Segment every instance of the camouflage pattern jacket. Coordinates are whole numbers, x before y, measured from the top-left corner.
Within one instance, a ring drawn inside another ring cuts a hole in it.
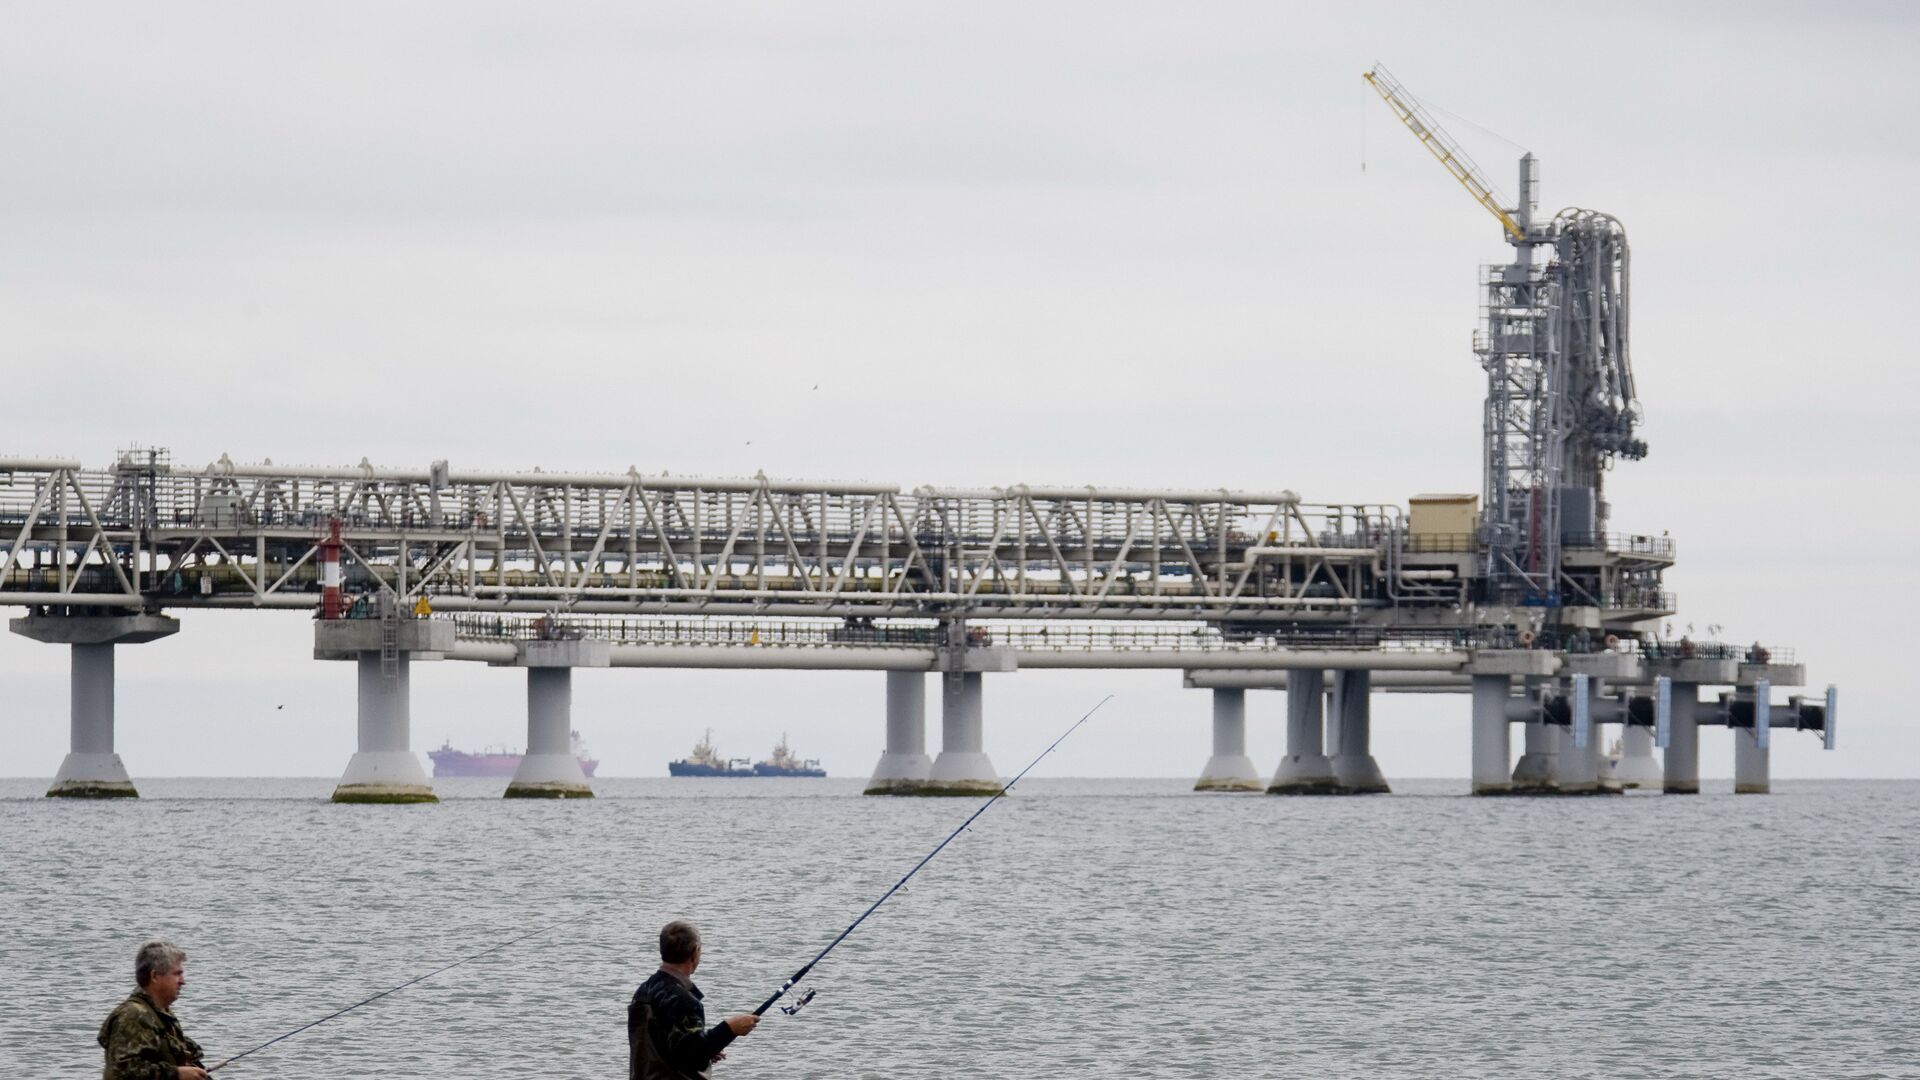
[[[660,969],[638,987],[628,1011],[631,1080],[683,1080],[708,1077],[711,1062],[735,1037],[724,1022],[707,1029],[704,1019],[703,995],[696,986]]]
[[[177,1019],[168,1011],[159,1007],[143,991],[136,991],[112,1011],[99,1030],[98,1041],[105,1051],[104,1080],[176,1080],[179,1065],[202,1065],[201,1047],[185,1035]]]

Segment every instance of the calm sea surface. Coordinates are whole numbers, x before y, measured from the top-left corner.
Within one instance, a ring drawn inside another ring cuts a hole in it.
[[[995,807],[840,948],[808,980],[820,996],[796,1017],[774,1015],[714,1070],[728,1078],[1029,1076],[1278,1077],[1909,1077],[1920,1075],[1920,782],[1779,782],[1772,797],[1475,800],[1460,781],[1399,781],[1393,797],[1318,799],[1193,795],[1181,781],[1033,781]],[[974,801],[861,798],[859,780],[601,780],[593,802],[502,802],[499,781],[441,781],[437,807],[346,807],[325,802],[334,780],[140,779],[141,801],[84,803],[39,798],[46,780],[0,780],[0,1054],[12,1075],[98,1076],[97,1024],[128,988],[131,951],[145,936],[167,935],[192,954],[178,1015],[215,1058],[229,1055],[391,985],[553,922],[565,925],[406,989],[222,1071],[226,1077],[624,1077],[624,1003],[655,963],[654,934],[669,917],[694,917],[709,941],[699,977],[712,1015],[753,1008],[974,808]]]

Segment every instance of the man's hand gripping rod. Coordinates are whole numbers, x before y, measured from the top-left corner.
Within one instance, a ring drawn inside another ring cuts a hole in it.
[[[950,843],[962,833],[996,801],[1011,790],[1033,768],[1111,699],[1112,695],[1107,695],[1050,744],[998,792],[991,796],[965,820],[814,957],[785,981],[777,991],[752,1012],[757,1016],[762,1015],[803,978],[836,947]],[[809,990],[798,1004],[803,1004],[813,996]]]

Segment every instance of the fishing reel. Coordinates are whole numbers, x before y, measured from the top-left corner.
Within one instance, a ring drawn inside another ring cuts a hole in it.
[[[809,987],[792,1005],[780,1006],[780,1011],[789,1016],[795,1015],[805,1006],[814,999],[817,991]]]

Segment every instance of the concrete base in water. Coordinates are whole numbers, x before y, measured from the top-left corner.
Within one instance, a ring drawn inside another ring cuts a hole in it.
[[[558,785],[525,785],[517,783],[511,783],[502,797],[511,799],[526,798],[567,799],[594,798],[594,793],[589,789]]]
[[[985,752],[943,750],[934,763],[929,778],[902,793],[925,795],[971,795],[992,794],[1003,790],[1003,786]]]
[[[429,803],[438,801],[427,776],[416,755],[408,751],[361,751],[354,754],[332,796],[332,801],[343,803]]]
[[[1609,777],[1623,789],[1654,789],[1663,785],[1663,767],[1654,755],[1654,738],[1651,730],[1643,726],[1627,725],[1621,737],[1622,756],[1610,764]]]
[[[1390,787],[1372,754],[1339,754],[1332,759],[1340,794],[1390,794]]]
[[[929,780],[925,781],[903,781],[885,790],[866,789],[865,794],[878,796],[941,797],[970,797],[989,796],[1003,792],[1004,788],[999,782],[968,781],[946,782]]]
[[[66,755],[46,795],[50,797],[73,798],[137,798],[137,792],[118,753],[92,753],[75,751]]]
[[[1260,778],[1250,757],[1243,753],[1230,755],[1216,754],[1208,759],[1201,776],[1195,783],[1194,791],[1233,792],[1257,792],[1263,790],[1265,785]]]
[[[504,794],[504,798],[593,798],[594,794],[575,756],[571,753],[553,754],[529,754],[524,756]]]
[[[914,789],[927,783],[932,773],[933,759],[924,752],[899,753],[890,749],[883,752],[863,793],[871,795],[914,793]]]
[[[1332,795],[1345,793],[1336,773],[1334,760],[1323,754],[1297,754],[1283,758],[1272,781],[1266,789],[1269,794],[1284,795]]]

